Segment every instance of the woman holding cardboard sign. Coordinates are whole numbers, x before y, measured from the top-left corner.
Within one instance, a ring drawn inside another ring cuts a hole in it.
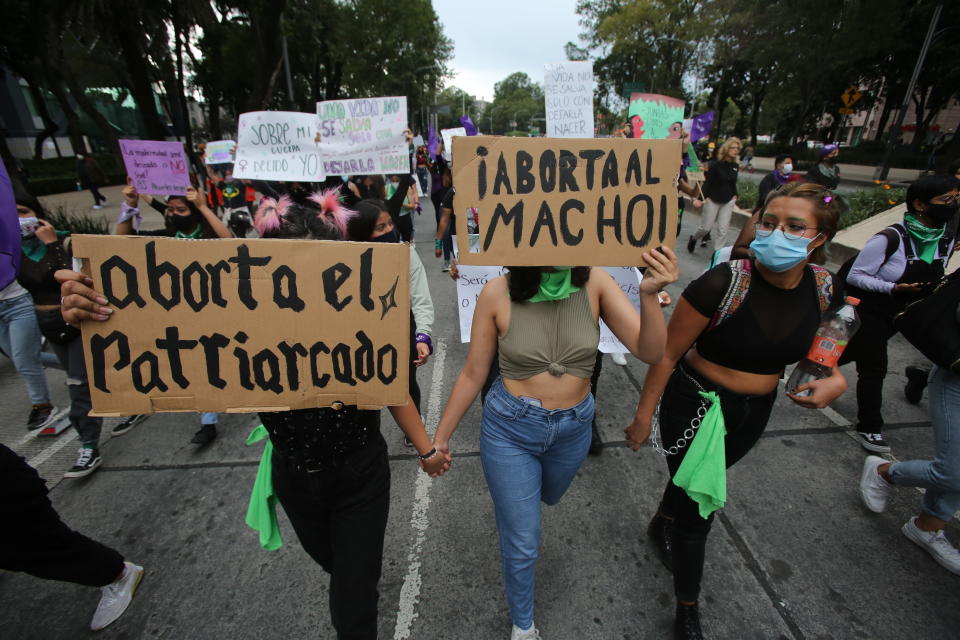
[[[540,501],[555,505],[567,490],[589,450],[594,403],[589,387],[600,336],[599,321],[601,317],[632,354],[649,364],[661,360],[667,335],[657,291],[678,279],[677,256],[667,247],[642,254],[648,268],[640,288],[641,312],[637,312],[618,285],[604,270],[581,267],[511,267],[508,274],[490,281],[481,292],[476,305],[467,360],[456,381],[438,427],[434,443],[439,452],[449,453],[449,439],[484,384],[495,354],[499,355],[502,376],[494,383],[484,402],[480,446],[482,466],[495,507],[506,594],[513,623],[512,640],[531,640],[540,636],[534,624],[534,582],[540,535]]]
[[[140,195],[128,177],[128,185],[123,189],[124,200],[121,204],[121,212],[114,231],[115,235],[133,235],[156,236],[199,239],[232,238],[233,234],[207,205],[204,191],[189,187],[185,196],[174,195],[169,197],[163,210],[164,216],[164,228],[157,230],[140,230],[142,218],[138,205]],[[217,414],[212,412],[201,413],[201,426],[191,439],[191,443],[201,445],[210,444],[216,437]],[[113,435],[122,435],[145,418],[142,416],[130,416],[114,428]],[[156,200],[151,200],[151,206],[155,206]]]

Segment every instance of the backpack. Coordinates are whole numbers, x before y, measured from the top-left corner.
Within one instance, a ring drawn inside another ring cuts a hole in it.
[[[729,262],[731,270],[731,279],[726,292],[718,308],[711,319],[706,330],[713,330],[737,311],[747,296],[752,276],[752,267],[750,259],[741,259]],[[833,279],[829,271],[820,265],[808,264],[814,276],[816,285],[818,306],[822,314],[830,307],[833,294]]]

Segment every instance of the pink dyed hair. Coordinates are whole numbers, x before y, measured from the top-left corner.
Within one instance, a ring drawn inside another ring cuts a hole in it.
[[[345,207],[341,201],[339,195],[339,189],[334,187],[321,192],[315,192],[309,195],[308,199],[317,205],[319,209],[318,215],[322,220],[338,229],[343,237],[347,238],[347,224],[349,219],[357,215],[357,212]]]
[[[261,236],[268,235],[279,230],[283,218],[292,202],[288,196],[284,195],[277,200],[267,197],[263,198],[254,216],[254,226]]]

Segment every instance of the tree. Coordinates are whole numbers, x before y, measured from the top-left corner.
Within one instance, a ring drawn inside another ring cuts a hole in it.
[[[491,122],[491,132],[503,132],[513,129],[510,125],[510,121],[516,121],[518,129],[527,130],[531,124],[545,119],[544,93],[542,87],[523,72],[514,72],[494,85],[494,99],[482,115],[484,125]]]
[[[482,125],[479,119],[480,113],[476,105],[476,97],[456,87],[452,86],[445,88],[439,93],[435,102],[437,109],[437,123],[439,128],[448,128],[460,126],[459,119],[461,115],[468,115],[478,126]]]

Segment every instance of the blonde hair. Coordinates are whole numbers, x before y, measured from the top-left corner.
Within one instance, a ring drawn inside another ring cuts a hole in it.
[[[721,161],[725,161],[729,153],[729,149],[735,142],[742,150],[743,146],[742,141],[736,137],[729,137],[722,144],[717,153],[717,159]]]

